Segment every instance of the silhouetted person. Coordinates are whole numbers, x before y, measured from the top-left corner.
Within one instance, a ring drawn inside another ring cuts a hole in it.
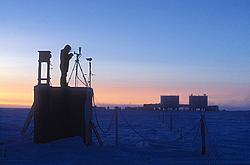
[[[61,74],[60,83],[61,87],[67,87],[68,85],[66,79],[69,66],[69,60],[72,58],[73,54],[68,52],[72,51],[71,50],[71,46],[70,45],[66,45],[64,48],[64,49],[61,50],[60,57],[60,66]]]

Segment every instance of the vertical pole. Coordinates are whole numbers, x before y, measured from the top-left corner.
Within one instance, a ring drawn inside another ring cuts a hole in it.
[[[165,115],[164,114],[165,120],[166,128],[167,126],[167,114],[168,108],[166,108]]]
[[[170,111],[170,129],[172,132],[173,125],[172,112],[172,108]]]
[[[164,124],[164,107],[162,110],[162,117],[161,115],[162,120],[162,124]]]
[[[165,109],[164,107],[163,111],[162,122],[164,125],[165,119],[166,107]]]
[[[116,116],[116,133],[115,131],[116,135],[116,146],[118,146],[118,109],[115,110]]]
[[[79,86],[78,85],[77,83],[78,71],[78,63],[76,63],[76,67],[75,78],[75,87]]]
[[[87,89],[87,94],[85,103],[84,107],[83,118],[82,135],[83,140],[84,138],[84,142],[86,145],[90,145],[92,142],[92,104],[93,90],[90,88]]]
[[[204,115],[201,115],[200,123],[201,129],[201,141],[202,139],[201,153],[203,156],[206,154],[206,147],[205,132],[205,126],[204,119]]]
[[[162,109],[162,121],[161,121],[163,125],[164,123],[164,109]]]
[[[161,114],[160,116],[162,108],[160,108],[157,113],[158,115],[158,117],[159,121],[161,117],[160,118]]]
[[[89,86],[91,87],[92,86],[91,82],[92,83],[91,81],[93,80],[91,78],[92,74],[91,66],[92,68],[91,64],[91,60],[89,63]]]

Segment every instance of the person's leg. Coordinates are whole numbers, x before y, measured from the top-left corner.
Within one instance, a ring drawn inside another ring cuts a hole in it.
[[[66,87],[67,85],[66,79],[67,73],[63,72],[61,74],[60,83],[61,87]]]

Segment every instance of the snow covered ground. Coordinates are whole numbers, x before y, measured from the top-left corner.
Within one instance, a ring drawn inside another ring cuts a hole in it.
[[[55,141],[48,144],[33,144],[32,139],[32,126],[28,131],[27,135],[23,137],[19,134],[28,112],[28,109],[0,109],[0,165],[22,164],[26,165],[35,164],[43,165],[48,164],[73,165],[84,164],[107,165],[115,164],[124,165],[150,165],[154,164],[159,165],[201,165],[205,164],[246,165],[250,165],[250,112],[206,112],[207,136],[207,156],[201,156],[201,150],[199,124],[200,112],[173,112],[173,129],[170,131],[170,116],[169,112],[164,119],[161,111],[121,111],[119,114],[119,145],[115,146],[115,128],[114,111],[102,111],[100,110],[93,114],[93,122],[98,126],[96,119],[97,118],[102,131],[97,127],[99,131],[104,142],[104,146],[99,146],[95,137],[93,136],[94,145],[86,147],[79,136]]]

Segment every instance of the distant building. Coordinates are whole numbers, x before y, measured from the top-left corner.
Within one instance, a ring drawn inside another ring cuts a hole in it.
[[[143,108],[139,107],[130,107],[128,106],[123,109],[125,110],[139,110]]]
[[[203,96],[195,96],[193,95],[189,96],[189,105],[191,110],[198,110],[196,109],[203,110],[201,109],[205,110],[208,106],[208,96],[204,94]]]
[[[98,106],[97,106],[92,107],[96,110],[106,110],[106,107]]]
[[[219,106],[217,105],[210,105],[212,106],[208,106],[206,109],[206,111],[219,111]]]
[[[114,110],[121,110],[122,108],[118,106],[116,106],[115,105]]]
[[[143,104],[143,110],[159,110],[161,106],[159,105],[161,104]]]
[[[179,96],[175,95],[166,95],[164,96],[160,96],[160,103],[162,108],[169,108],[178,109],[179,107]]]
[[[158,104],[144,104],[142,108],[144,110],[185,110],[191,110],[195,111],[195,110],[214,111],[219,111],[219,106],[217,105],[208,105],[208,97],[205,93],[204,95],[190,95],[189,98],[189,104],[180,104],[178,95],[164,95],[160,96],[160,103]],[[129,109],[129,107],[126,107],[126,109]],[[138,109],[141,109],[139,106]]]

